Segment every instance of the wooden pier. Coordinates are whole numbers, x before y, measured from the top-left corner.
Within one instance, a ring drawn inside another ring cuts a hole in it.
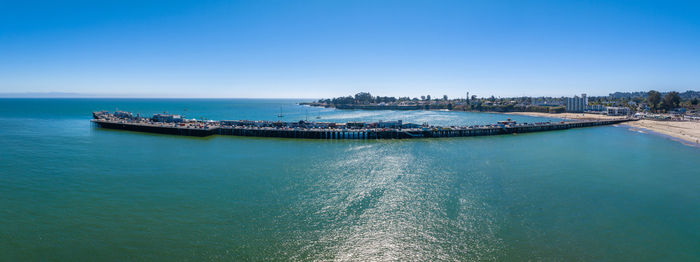
[[[402,128],[341,129],[337,128],[286,128],[264,127],[232,126],[217,125],[215,124],[199,126],[180,126],[170,123],[146,123],[122,121],[114,121],[102,119],[93,119],[92,122],[103,128],[116,129],[154,133],[201,137],[215,135],[292,138],[311,139],[325,139],[329,140],[344,139],[402,139],[425,138],[483,136],[550,131],[618,124],[629,121],[634,119],[608,120],[588,120],[565,122],[552,122],[531,124],[498,125],[459,127]]]
[[[111,121],[100,119],[93,119],[92,122],[103,128],[124,130],[133,131],[164,134],[188,136],[193,136],[204,137],[219,134],[218,127],[210,128],[195,128],[179,127],[176,125],[164,123],[165,124],[140,123],[117,121]]]

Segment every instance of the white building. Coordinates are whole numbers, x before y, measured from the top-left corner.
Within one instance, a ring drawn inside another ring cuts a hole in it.
[[[566,109],[567,112],[584,112],[586,109],[587,104],[588,106],[588,99],[586,95],[587,94],[582,94],[581,97],[576,96],[569,98],[567,98]]]
[[[607,111],[607,115],[614,116],[620,116],[629,115],[630,113],[630,109],[626,107],[608,107],[606,109]]]
[[[586,107],[586,111],[590,111],[601,112],[606,111],[606,107],[602,105],[590,105]]]

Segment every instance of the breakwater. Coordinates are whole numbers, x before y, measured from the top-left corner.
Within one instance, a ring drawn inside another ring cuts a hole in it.
[[[292,138],[321,139],[399,139],[422,138],[457,137],[498,135],[549,131],[617,124],[633,120],[631,119],[609,120],[587,120],[564,122],[517,123],[509,120],[490,125],[460,126],[434,126],[410,124],[399,121],[367,123],[361,122],[338,123],[316,122],[284,122],[239,120],[235,121],[207,121],[187,120],[175,115],[157,115],[151,118],[135,117],[131,113],[123,112],[110,113],[106,112],[95,112],[91,121],[100,127],[105,128],[164,134],[206,137],[204,136],[220,135]]]

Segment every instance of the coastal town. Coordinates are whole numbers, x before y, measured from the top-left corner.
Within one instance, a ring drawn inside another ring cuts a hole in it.
[[[442,110],[497,113],[561,119],[577,122],[600,122],[596,124],[586,124],[584,126],[622,123],[641,132],[649,132],[664,135],[687,144],[700,145],[700,114],[698,102],[700,92],[688,91],[683,93],[669,92],[664,94],[654,91],[644,93],[615,93],[605,97],[590,97],[585,94],[556,98],[549,97],[479,98],[474,95],[470,97],[451,99],[445,96],[439,99],[432,99],[429,95],[418,98],[400,98],[373,96],[369,93],[361,93],[351,96],[300,103],[300,105],[333,108],[344,110]],[[550,121],[545,123],[516,123],[510,120],[483,126],[433,126],[426,124],[405,123],[400,120],[369,122],[353,122],[341,123],[305,121],[292,122],[249,120],[205,120],[187,119],[180,115],[166,114],[156,114],[151,117],[145,117],[122,111],[111,112],[102,111],[93,113],[93,121],[101,127],[139,131],[195,136],[207,136],[216,134],[250,136],[270,136],[274,137],[343,139],[354,138],[404,138],[483,135],[515,133],[570,128],[564,126],[542,128],[554,124]],[[465,132],[462,130],[483,130]]]
[[[466,97],[449,99],[447,95],[436,98],[427,95],[419,97],[390,97],[374,96],[367,92],[358,93],[352,96],[323,99],[312,102],[299,104],[311,106],[344,109],[383,110],[440,110],[482,112],[488,112],[582,120],[632,118],[640,120],[625,124],[632,127],[669,136],[689,144],[700,145],[700,92],[696,91],[677,92],[673,91],[664,93],[652,90],[648,92],[618,92],[612,93],[607,96],[589,96],[582,94],[569,97],[512,97],[508,98],[498,97],[480,97],[466,93]]]
[[[323,99],[312,102],[299,103],[305,105],[327,107],[342,109],[395,110],[441,110],[499,112],[529,112],[552,113],[585,113],[620,116],[636,114],[640,116],[658,118],[683,118],[700,119],[700,92],[694,91],[661,93],[653,90],[648,92],[638,92],[626,93],[618,92],[605,96],[588,96],[584,94],[567,97],[489,97],[478,97],[467,92],[465,97],[449,99],[447,95],[435,98],[428,95],[417,97],[390,97],[374,96],[367,92],[361,92],[351,96]]]
[[[135,262],[338,261],[346,262],[419,261],[635,261],[700,261],[700,1],[457,0],[232,0],[0,1],[0,262],[66,261]]]

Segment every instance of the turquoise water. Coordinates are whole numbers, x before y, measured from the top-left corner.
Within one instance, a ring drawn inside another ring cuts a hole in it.
[[[276,119],[281,107],[287,121],[319,117],[324,121],[388,119],[435,124],[483,124],[505,119],[505,115],[433,111],[344,111],[296,106],[293,100],[21,99],[3,99],[0,108],[0,261],[205,261],[274,260],[525,260],[700,261],[700,149],[666,139],[614,126],[504,136],[436,139],[366,141],[331,141],[217,136],[208,138],[194,138],[97,129],[89,124],[90,111],[120,109],[150,114],[164,111],[214,119]],[[517,121],[540,121],[545,119],[512,115]]]

